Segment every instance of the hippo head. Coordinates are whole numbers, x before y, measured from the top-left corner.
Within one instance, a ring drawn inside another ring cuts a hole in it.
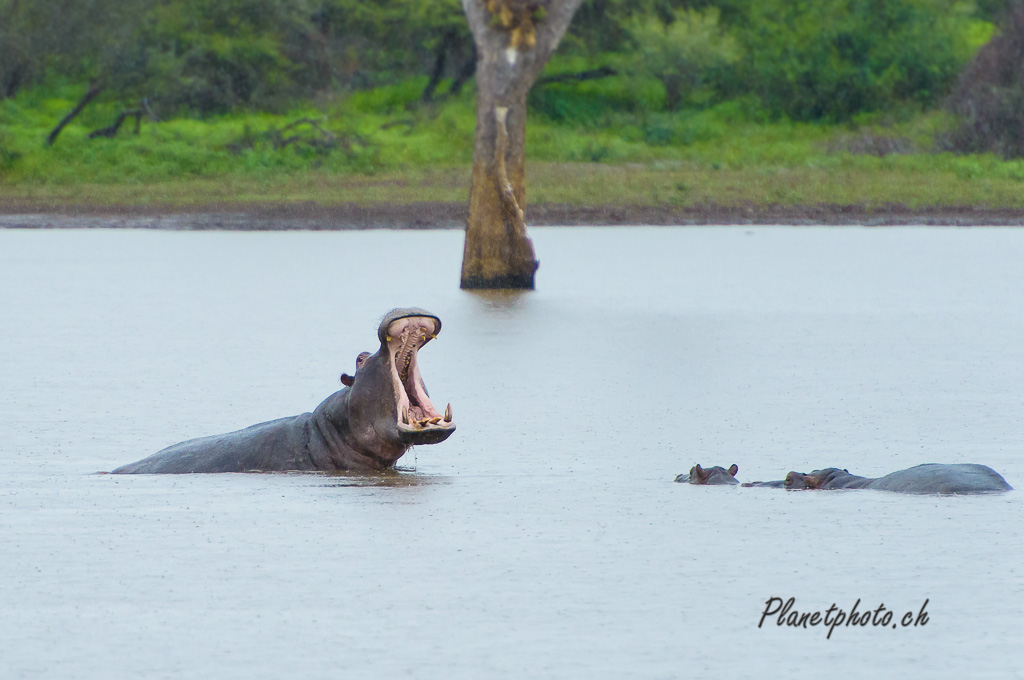
[[[784,482],[784,487],[788,490],[800,490],[817,488],[817,484],[812,473],[808,474],[791,471],[786,476]]]
[[[450,403],[444,413],[439,412],[431,402],[419,370],[418,351],[439,333],[442,324],[438,317],[418,308],[393,309],[382,320],[378,329],[380,347],[374,355],[364,352],[357,357],[355,376],[343,374],[341,380],[348,388],[347,402],[349,437],[360,450],[371,451],[385,462],[393,464],[412,445],[440,443],[456,430]]]
[[[787,474],[784,483],[785,488],[789,490],[815,490],[824,487],[839,476],[843,476],[850,475],[846,469],[831,468],[817,470],[807,474],[792,471]]]
[[[720,466],[715,466],[705,469],[697,463],[690,471],[688,477],[684,480],[676,480],[698,485],[732,485],[740,483],[734,477],[738,472],[738,466],[735,464],[731,465],[727,470]]]

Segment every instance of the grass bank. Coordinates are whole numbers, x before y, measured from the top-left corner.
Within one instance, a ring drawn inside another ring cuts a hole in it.
[[[582,206],[692,207],[714,205],[726,207],[832,205],[858,206],[870,210],[901,204],[911,209],[970,206],[980,209],[1024,209],[1024,182],[1010,175],[972,176],[955,167],[923,169],[877,165],[873,167],[792,167],[712,168],[693,163],[619,164],[532,162],[528,164],[528,204],[560,204]],[[469,191],[469,165],[461,167],[421,168],[365,174],[353,173],[338,174],[317,170],[260,178],[231,176],[136,183],[3,184],[0,188],[0,201],[9,208],[60,211],[63,207],[95,209],[130,206],[160,210],[196,210],[215,205],[270,205],[316,203],[322,206],[467,202]]]
[[[286,114],[242,113],[207,119],[144,120],[138,135],[129,121],[115,138],[88,139],[89,132],[110,124],[120,109],[114,102],[93,106],[66,128],[52,147],[44,146],[45,136],[81,95],[80,88],[64,86],[33,90],[0,103],[0,212],[81,210],[196,211],[211,206],[359,205],[460,204],[467,202],[474,121],[474,95],[471,91],[430,105],[417,102],[424,82],[416,81],[298,107]],[[674,113],[658,110],[658,94],[649,82],[632,87],[623,79],[611,78],[575,86],[573,98],[560,97],[556,85],[545,88],[532,98],[527,134],[528,206],[697,210],[715,206],[727,211],[832,206],[835,210],[876,211],[942,209],[1024,211],[1024,162],[985,155],[961,156],[937,151],[951,122],[940,112],[877,115],[839,126],[764,119],[750,102],[734,101],[699,110]]]

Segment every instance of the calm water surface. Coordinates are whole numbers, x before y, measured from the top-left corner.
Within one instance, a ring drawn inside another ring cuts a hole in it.
[[[835,674],[840,677],[1008,678],[1024,674],[1024,499],[1021,492],[974,498],[909,497],[877,492],[791,493],[768,489],[700,488],[671,482],[693,464],[738,464],[744,481],[834,465],[871,477],[923,462],[985,462],[1024,490],[1024,229],[715,228],[547,229],[532,230],[541,263],[537,292],[473,294],[457,289],[463,237],[458,231],[310,233],[0,232],[0,675],[4,678],[755,678]],[[388,308],[421,305],[442,317],[445,329],[420,357],[435,404],[452,402],[459,430],[446,443],[409,452],[398,473],[376,477],[286,474],[113,477],[93,474],[140,458],[175,442],[309,410],[334,390],[361,350],[374,351],[377,321]],[[757,623],[769,596],[794,597],[800,611],[885,605],[899,617],[928,601],[926,627],[799,629]]]

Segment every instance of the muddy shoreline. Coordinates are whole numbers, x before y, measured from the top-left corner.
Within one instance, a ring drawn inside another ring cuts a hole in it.
[[[32,204],[0,206],[0,228],[58,229],[117,228],[180,230],[230,230],[255,231],[385,229],[448,229],[464,227],[468,206],[464,203],[424,202],[397,204],[347,204],[325,205],[314,203],[257,204],[211,204],[188,208],[156,208],[149,206],[51,206]],[[703,205],[683,207],[662,206],[534,204],[527,207],[528,226],[623,225],[740,225],[763,224],[791,225],[938,226],[1024,226],[1024,209],[993,209],[968,206],[921,208],[893,205],[869,208],[864,206],[823,204],[799,206],[741,206]]]

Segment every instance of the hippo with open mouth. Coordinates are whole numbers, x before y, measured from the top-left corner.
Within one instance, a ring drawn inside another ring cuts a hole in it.
[[[739,483],[735,476],[738,472],[738,466],[735,464],[731,465],[727,470],[720,466],[715,466],[708,468],[704,468],[698,464],[690,470],[688,474],[679,474],[674,481],[680,483],[688,483],[696,485],[735,485]]]
[[[344,388],[325,399],[313,412],[262,423],[235,432],[189,440],[164,449],[149,457],[113,470],[113,474],[245,472],[254,471],[328,471],[355,470],[378,471],[392,467],[413,445],[440,443],[456,430],[450,403],[443,414],[437,411],[429,398],[418,368],[418,351],[440,332],[441,320],[419,308],[394,309],[383,318],[377,331],[381,346],[375,354],[361,353],[357,359],[355,376],[341,375]]]
[[[828,468],[809,473],[789,472],[784,481],[748,483],[742,486],[770,486],[798,490],[871,489],[910,494],[978,494],[1008,491],[1013,489],[1001,475],[988,466],[977,464],[923,464],[876,478],[868,478],[855,475],[844,469]]]

